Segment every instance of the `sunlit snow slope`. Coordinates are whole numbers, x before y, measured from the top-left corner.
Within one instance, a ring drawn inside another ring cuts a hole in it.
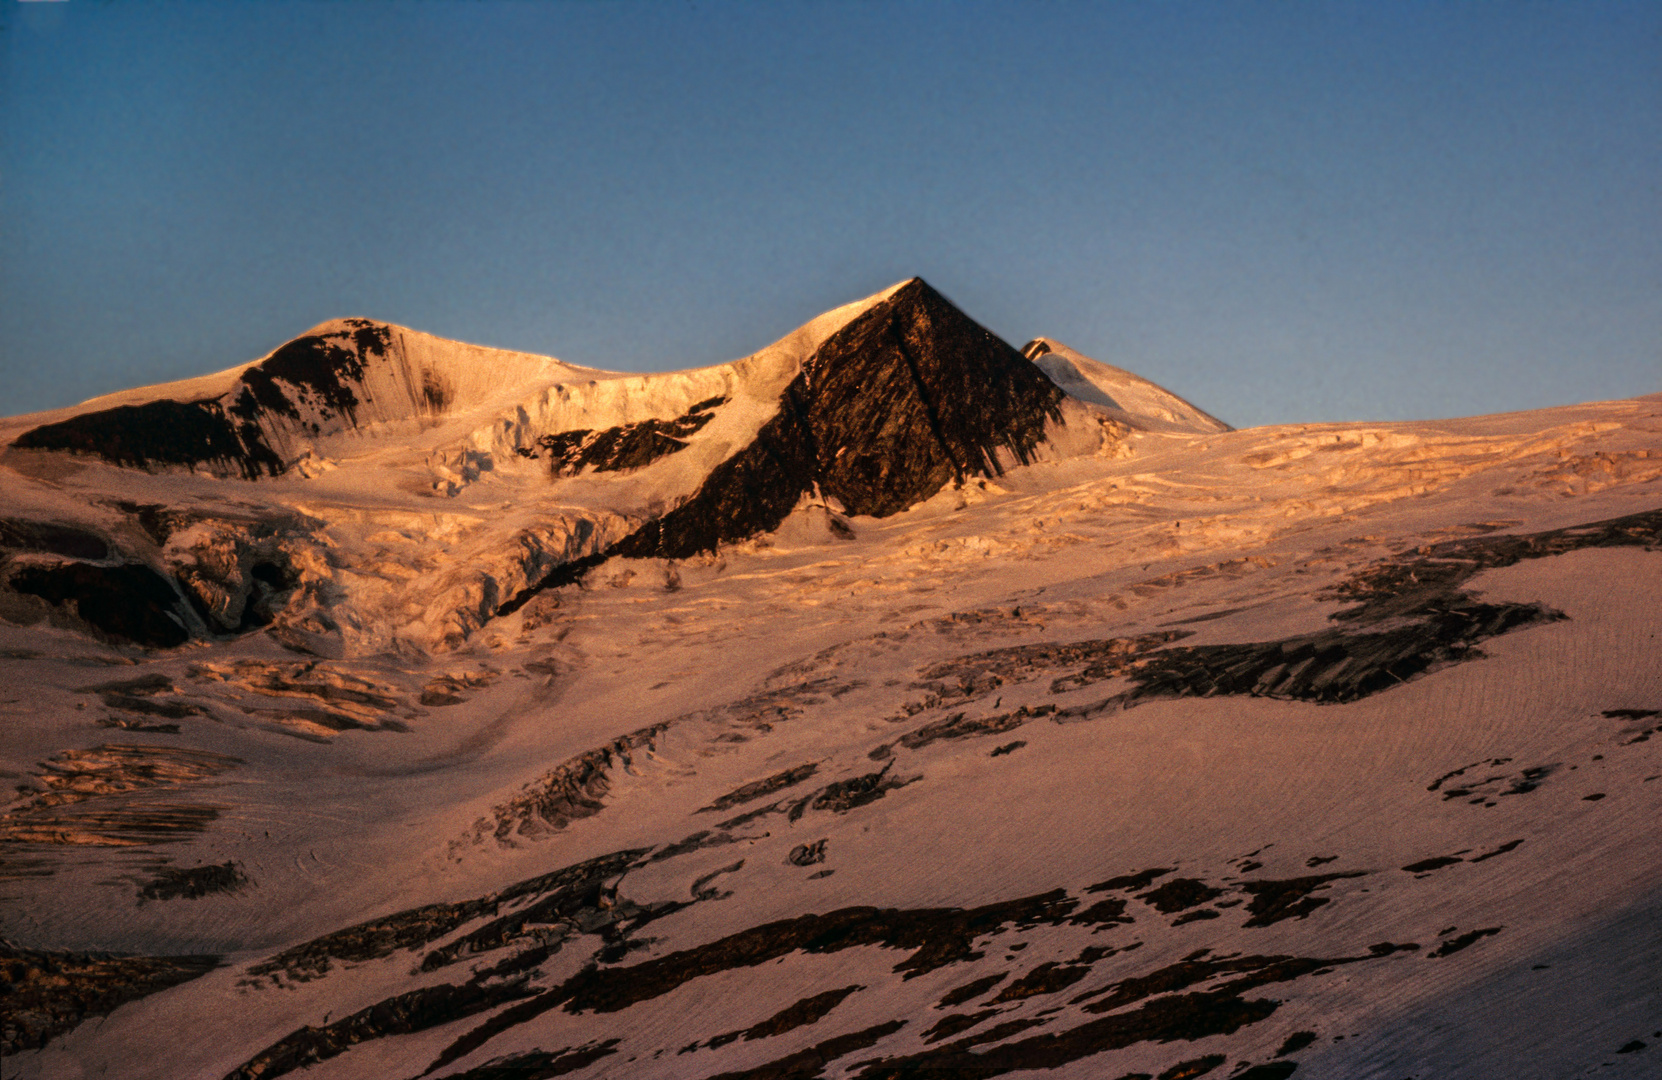
[[[1015,351],[916,280],[826,315],[756,356],[716,368],[634,377],[459,345],[370,322],[325,324],[307,367],[251,367],[0,424],[0,755],[13,792],[0,820],[0,1025],[7,1077],[987,1077],[1650,1077],[1662,1070],[1662,851],[1655,839],[1662,792],[1662,396],[1439,423],[1306,425],[1234,431],[1171,393],[1044,338]],[[224,443],[111,423],[160,400],[227,426]]]

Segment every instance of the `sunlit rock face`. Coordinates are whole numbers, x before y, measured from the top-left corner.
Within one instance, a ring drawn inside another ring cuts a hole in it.
[[[1043,337],[1017,352],[917,278],[824,315],[748,358],[710,368],[632,376],[456,343],[364,319],[327,323],[251,365],[0,424],[0,750],[12,792],[0,810],[0,1045],[7,1077],[991,1077],[1347,1077],[1655,1075],[1662,1023],[1654,992],[1662,870],[1654,835],[1662,777],[1662,666],[1654,663],[1662,599],[1662,397],[1423,424],[1312,424],[1236,431],[1166,389]]]

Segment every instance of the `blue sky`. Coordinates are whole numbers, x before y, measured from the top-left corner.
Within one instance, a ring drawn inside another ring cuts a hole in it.
[[[1662,4],[1543,3],[523,3],[0,3],[0,414],[56,407],[119,388],[203,373],[254,358],[328,317],[365,315],[452,337],[616,369],[657,370],[719,362],[751,352],[823,310],[918,273],[1013,345],[1043,333],[1158,381],[1237,425],[1314,420],[1435,418],[1662,391]]]

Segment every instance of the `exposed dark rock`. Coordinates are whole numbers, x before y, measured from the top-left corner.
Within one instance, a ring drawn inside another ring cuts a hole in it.
[[[1282,1057],[1303,1049],[1314,1043],[1317,1037],[1315,1033],[1310,1031],[1299,1031],[1289,1035],[1275,1053],[1274,1057]]]
[[[742,859],[694,879],[689,889],[690,895],[696,900],[721,899],[732,895],[731,891],[723,892],[710,884],[716,878],[729,873],[734,873],[743,868],[746,861]]]
[[[112,716],[106,716],[98,720],[97,724],[101,727],[140,733],[165,734],[176,735],[181,733],[180,725],[171,723],[154,723]]]
[[[554,988],[510,1007],[456,1040],[435,1063],[436,1068],[478,1048],[497,1035],[562,1005],[569,1012],[615,1012],[668,993],[691,980],[718,972],[758,966],[797,951],[824,954],[868,945],[907,950],[912,954],[894,969],[910,978],[953,963],[981,957],[972,947],[977,938],[1000,932],[1006,926],[1057,925],[1077,903],[1059,891],[968,909],[910,909],[844,908],[823,915],[811,914],[751,928],[710,943],[624,967],[588,967]]]
[[[886,770],[864,775],[833,783],[820,790],[810,803],[813,809],[844,813],[882,798],[890,791],[903,787],[922,778],[914,777],[903,780],[888,777]],[[793,821],[796,814],[793,810]]]
[[[242,759],[200,750],[157,745],[105,744],[93,748],[65,750],[42,763],[35,779],[39,791],[0,815],[0,842],[114,846],[173,842],[202,831],[219,816],[213,805],[168,800],[164,795],[243,765]]]
[[[144,885],[139,894],[144,900],[199,899],[213,893],[235,893],[250,882],[239,863],[229,861],[222,864],[213,864],[186,869],[168,867],[158,870],[151,880]]]
[[[818,763],[810,762],[792,768],[763,779],[742,786],[718,798],[698,812],[718,812],[762,798],[795,785],[813,776],[818,768]]]
[[[949,483],[1002,474],[1001,450],[1023,464],[1031,460],[1050,422],[1060,422],[1063,393],[1031,362],[960,312],[920,279],[914,279],[831,336],[785,389],[776,414],[760,429],[754,441],[715,467],[689,499],[606,550],[603,557],[682,559],[776,529],[803,496],[818,492],[854,515],[888,516],[931,496]],[[538,591],[574,580],[560,569],[503,605],[504,614]]]
[[[742,931],[706,945],[649,960],[628,968],[593,969],[580,973],[554,991],[569,1012],[613,1012],[661,995],[694,978],[724,970],[756,966],[792,952],[829,953],[869,945],[910,951],[911,955],[894,968],[911,978],[953,963],[976,958],[972,945],[977,938],[997,933],[1008,925],[1059,924],[1077,904],[1059,891],[967,909],[880,909],[868,907],[845,908],[822,915],[806,915]]]
[[[1060,964],[1046,961],[1007,985],[987,1003],[991,1005],[1020,1000],[1040,995],[1055,993],[1075,984],[1089,974],[1091,967]]]
[[[331,959],[353,962],[385,956],[400,948],[417,948],[444,936],[472,918],[496,916],[491,922],[427,955],[419,970],[433,971],[476,953],[526,945],[493,965],[475,969],[464,983],[434,985],[391,997],[323,1027],[302,1027],[247,1061],[226,1080],[269,1078],[338,1054],[364,1041],[430,1029],[512,1002],[546,996],[527,986],[527,978],[573,934],[596,933],[609,943],[599,954],[601,960],[618,959],[630,950],[629,932],[686,905],[673,903],[644,908],[617,897],[604,880],[623,873],[645,850],[621,851],[523,881],[490,896],[455,904],[430,905],[328,935],[249,969],[252,976],[280,973],[303,979],[327,973]],[[484,1042],[463,1037],[432,1068],[451,1062]],[[497,1024],[515,1015],[512,1006],[486,1025]]]
[[[937,1004],[936,1008],[951,1008],[980,996],[1007,977],[1007,973],[999,973],[977,979],[947,992]]]
[[[953,1044],[958,1047],[967,1047],[1001,1040],[1028,1029],[1050,1023],[1044,1016],[1032,1016],[1009,1020],[978,1032]]]
[[[1330,704],[1351,702],[1395,686],[1437,668],[1483,655],[1474,646],[1484,639],[1522,628],[1564,618],[1563,614],[1536,604],[1487,604],[1464,598],[1447,601],[1439,596],[1437,607],[1421,610],[1421,620],[1370,633],[1335,629],[1269,642],[1177,647],[1158,652],[1129,671],[1135,687],[1115,699],[1122,706],[1159,698],[1247,695]]]
[[[1227,1060],[1224,1055],[1214,1054],[1180,1063],[1171,1067],[1160,1074],[1157,1080],[1188,1080],[1208,1073]]]
[[[146,469],[156,466],[196,466],[210,464],[239,472],[247,479],[283,472],[283,462],[267,444],[255,423],[234,421],[218,401],[181,402],[165,399],[82,414],[25,432],[12,443],[18,448],[56,450],[97,456],[116,465]]]
[[[538,445],[549,455],[551,472],[556,476],[576,475],[586,468],[599,472],[637,469],[686,448],[686,440],[714,419],[715,409],[726,402],[727,398],[718,396],[694,404],[681,416],[672,420],[651,419],[598,431],[583,429],[547,435],[538,440]]]
[[[1056,669],[1084,665],[1101,669],[1104,673],[1087,681],[1109,677],[1123,670],[1129,660],[1159,647],[1192,635],[1191,631],[1161,631],[1133,637],[1083,640],[1074,642],[1048,642],[999,648],[934,663],[921,669],[918,676],[933,685],[941,701],[980,696],[1005,683],[1026,681]],[[1054,693],[1074,688],[1060,681],[1052,687]]]
[[[116,680],[80,688],[81,693],[117,694],[127,697],[149,696],[174,692],[176,688],[171,678],[161,673],[150,673],[132,679]]]
[[[803,867],[823,863],[826,857],[825,851],[827,843],[827,839],[821,839],[810,844],[798,845],[791,850],[786,860],[787,864]]]
[[[660,862],[699,850],[735,843],[744,838],[735,836],[726,832],[717,832],[710,830],[700,830],[676,842],[668,844],[657,850],[649,857],[648,862]]]
[[[1520,838],[1502,844],[1493,850],[1473,857],[1469,861],[1473,863],[1478,863],[1497,856],[1511,852],[1523,844],[1524,840]]]
[[[204,710],[194,704],[172,697],[162,697],[174,693],[176,688],[169,678],[160,674],[152,674],[129,680],[119,680],[81,689],[82,693],[97,693],[102,703],[109,708],[146,716],[158,716],[170,719],[182,719],[203,714]],[[133,726],[128,722],[118,722],[117,726]]]
[[[203,714],[203,710],[197,706],[180,700],[162,700],[109,693],[101,695],[102,703],[111,708],[144,715],[159,716],[170,719],[181,719]]]
[[[1442,958],[1460,952],[1485,937],[1497,935],[1504,927],[1492,927],[1470,931],[1445,941],[1434,950],[1427,954],[1429,958]]]
[[[1477,762],[1452,770],[1437,778],[1427,787],[1427,791],[1437,792],[1445,782],[1462,776],[1470,770],[1481,765],[1487,764],[1496,767],[1509,763],[1512,758],[1496,758]]]
[[[1316,909],[1328,903],[1331,898],[1311,896],[1312,892],[1326,888],[1331,881],[1365,875],[1366,871],[1348,871],[1286,879],[1249,882],[1244,883],[1239,887],[1253,897],[1247,907],[1250,917],[1242,926],[1251,927],[1263,927],[1291,918],[1303,919]]]
[[[1027,745],[1024,740],[1018,740],[1010,743],[1001,745],[990,752],[990,756],[994,757],[1007,755]]]
[[[1662,541],[1662,509],[1531,534],[1503,534],[1464,538],[1428,545],[1377,564],[1333,588],[1332,598],[1362,601],[1361,606],[1335,615],[1338,620],[1371,621],[1395,615],[1416,615],[1425,606],[1428,593],[1450,596],[1479,572],[1510,566],[1524,560],[1554,556],[1588,548],[1639,547],[1654,550]]]
[[[924,1043],[936,1043],[959,1034],[1001,1013],[999,1009],[989,1009],[976,1012],[963,1014],[949,1014],[943,1017],[923,1033]]]
[[[423,957],[421,970],[433,971],[470,955],[495,950],[529,935],[549,935],[551,927],[565,927],[569,933],[594,928],[591,920],[579,920],[579,916],[605,907],[614,909],[605,921],[612,922],[646,912],[642,909],[621,908],[615,897],[615,888],[608,888],[605,882],[622,874],[643,851],[627,850],[589,860],[509,887],[500,893],[474,902],[494,914],[499,908],[526,899],[532,900]]]
[[[1163,914],[1172,914],[1200,905],[1222,894],[1220,890],[1210,887],[1200,880],[1179,878],[1172,880],[1149,892],[1141,894],[1137,898],[1154,907]]]
[[[1090,894],[1112,891],[1132,891],[1146,887],[1156,879],[1172,872],[1174,868],[1151,868],[1133,874],[1118,876],[1090,886],[1085,891]]]
[[[1563,619],[1564,614],[1535,603],[1485,603],[1459,588],[1480,572],[1585,548],[1635,546],[1653,550],[1662,543],[1662,509],[1638,514],[1534,534],[1480,536],[1443,542],[1388,559],[1364,570],[1324,594],[1326,598],[1360,602],[1331,616],[1343,627],[1266,642],[1172,647],[1110,670],[1107,674],[1129,674],[1134,688],[1105,701],[1065,712],[1084,714],[1161,698],[1249,695],[1330,704],[1355,701],[1450,664],[1483,656],[1477,646],[1484,640],[1522,628]],[[1089,681],[1090,672],[1057,683],[1055,689],[1070,689]]]
[[[244,420],[257,420],[262,412],[299,419],[295,398],[321,408],[325,418],[337,413],[354,422],[359,400],[352,384],[362,384],[365,357],[383,357],[390,342],[390,328],[361,319],[344,319],[345,329],[318,335],[306,335],[284,344],[267,359],[249,368],[242,377],[243,388],[230,410]]]
[[[898,742],[909,749],[920,749],[936,741],[962,739],[1006,732],[1021,726],[1031,718],[1055,714],[1055,705],[1043,705],[1031,708],[1024,706],[1012,712],[981,718],[967,718],[965,713],[956,713],[928,724],[901,737]]]
[[[469,691],[492,685],[498,677],[495,671],[487,670],[479,672],[461,672],[438,676],[426,684],[419,699],[421,705],[429,707],[443,707],[465,702]]]
[[[1085,1011],[1095,1013],[1111,1012],[1149,997],[1185,989],[1224,974],[1265,971],[1290,959],[1284,956],[1243,956],[1207,959],[1208,950],[1202,949],[1181,961],[1156,970],[1146,975],[1127,978],[1074,998],[1071,1003],[1076,1004],[1095,998],[1101,999],[1086,1007]]]
[[[591,816],[604,809],[603,797],[610,791],[610,772],[615,765],[628,765],[636,752],[654,750],[657,738],[670,726],[662,723],[638,730],[566,761],[528,786],[521,794],[494,809],[492,817],[476,823],[475,836],[492,836],[499,842],[509,843],[514,835],[544,828],[562,829],[572,821]]]
[[[1190,1040],[1233,1033],[1244,1026],[1261,1021],[1275,1012],[1278,1002],[1263,1000],[1244,1000],[1237,994],[1221,990],[1211,993],[1190,993],[1152,1001],[1133,1011],[1094,1020],[1067,1030],[1006,1043],[978,1053],[962,1043],[868,1064],[855,1075],[861,1080],[916,1080],[949,1076],[959,1080],[974,1080],[1020,1070],[1053,1069],[1085,1057],[1147,1041]]]
[[[329,972],[332,961],[358,963],[391,955],[400,949],[416,949],[445,936],[472,919],[493,916],[506,904],[553,893],[557,907],[573,888],[586,889],[595,879],[616,876],[649,849],[632,849],[609,854],[516,883],[498,893],[466,901],[426,905],[368,921],[329,934],[284,951],[247,969],[255,977],[278,975],[300,982],[322,976]],[[487,935],[503,941],[513,936],[509,928],[496,923],[490,935],[480,932],[473,936],[481,941]],[[457,941],[437,966],[441,966],[466,947]],[[522,916],[531,908],[526,908],[517,913]]]
[[[15,591],[37,597],[72,614],[110,638],[152,647],[169,648],[184,644],[190,637],[184,601],[169,579],[144,565],[128,564],[108,566],[80,561],[52,565],[34,564],[14,567],[8,582]]]
[[[384,357],[389,341],[390,328],[361,319],[344,320],[344,329],[298,338],[285,344],[265,360],[246,369],[235,388],[219,398],[184,402],[166,399],[81,414],[27,431],[13,442],[15,446],[95,455],[117,465],[147,469],[158,466],[213,467],[251,479],[282,474],[286,466],[263,432],[260,422],[279,417],[290,423],[300,420],[299,402],[319,409],[324,417],[340,416],[355,425],[365,357]]]
[[[715,1049],[741,1038],[750,1041],[776,1036],[817,1022],[836,1008],[845,998],[866,987],[856,984],[824,992],[802,999],[749,1028],[730,1032],[712,1037],[705,1045]]]
[[[18,949],[0,940],[0,1013],[6,1020],[0,1027],[0,1054],[9,1055],[44,1048],[52,1039],[92,1017],[107,1015],[121,1004],[202,976],[219,965],[219,957],[206,955],[150,957],[89,953],[53,952]]]
[[[255,978],[280,975],[291,981],[305,981],[326,975],[331,969],[331,961],[357,963],[386,956],[402,948],[416,949],[449,933],[465,922],[495,911],[493,898],[454,903],[441,903],[408,910],[337,931],[282,952],[249,968],[247,973]]]
[[[1407,872],[1418,874],[1424,873],[1459,863],[1464,861],[1460,856],[1443,856],[1425,859],[1403,866],[1402,869]]]
[[[185,511],[172,510],[163,504],[141,504],[130,501],[116,500],[111,504],[132,516],[140,527],[157,546],[165,544],[171,535],[194,520],[194,515]]]
[[[1135,921],[1124,914],[1127,901],[1120,898],[1110,898],[1099,901],[1079,912],[1070,919],[1070,923],[1084,925],[1093,924],[1105,927],[1120,924],[1129,924]]]
[[[707,1080],[809,1080],[821,1076],[826,1065],[857,1050],[869,1047],[905,1026],[905,1021],[896,1020],[828,1040],[779,1060],[749,1069],[712,1076]]]
[[[532,994],[519,980],[493,983],[471,982],[461,985],[442,984],[413,990],[382,1001],[322,1027],[303,1026],[226,1074],[225,1080],[266,1080],[332,1058],[365,1041],[421,1031],[484,1011]]]

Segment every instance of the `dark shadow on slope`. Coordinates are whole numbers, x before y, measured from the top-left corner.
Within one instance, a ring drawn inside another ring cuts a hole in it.
[[[184,644],[190,638],[184,601],[169,579],[146,566],[132,563],[107,566],[94,563],[73,562],[56,564],[31,564],[13,568],[7,583],[15,592],[35,596],[113,639],[128,641],[149,647],[169,648]]]
[[[1602,1074],[1601,1066],[1620,1061],[1615,1055],[1630,1038],[1646,1039],[1662,1025],[1662,985],[1655,976],[1662,967],[1662,891],[1654,890],[1633,905],[1605,914],[1592,925],[1580,920],[1560,922],[1557,935],[1539,936],[1536,949],[1491,955],[1484,952],[1489,939],[1422,965],[1434,971],[1418,994],[1400,999],[1392,1011],[1379,1010],[1371,1017],[1369,1038],[1335,1043],[1322,1039],[1301,1056],[1310,1077],[1379,1076],[1515,1076],[1520,1062],[1528,1062],[1533,1076],[1565,1077]],[[1651,1072],[1609,1070],[1623,1076],[1655,1075]]]
[[[110,549],[106,541],[95,533],[57,523],[0,518],[0,551],[7,549],[26,552],[48,553],[76,559],[103,560],[109,557]]]

